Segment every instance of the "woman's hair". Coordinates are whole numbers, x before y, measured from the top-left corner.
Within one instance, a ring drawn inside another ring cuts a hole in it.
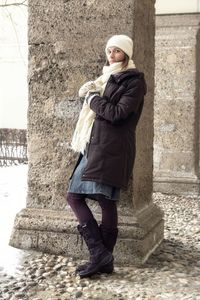
[[[122,62],[122,70],[126,70],[126,66],[127,67],[129,62],[129,58],[127,54],[125,53],[124,52],[125,55],[124,60]],[[105,65],[108,66],[109,66],[109,62],[107,58],[106,61]]]

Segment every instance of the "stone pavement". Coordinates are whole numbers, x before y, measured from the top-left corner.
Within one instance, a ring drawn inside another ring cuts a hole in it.
[[[115,266],[115,272],[111,275],[97,275],[90,279],[81,279],[74,274],[75,268],[81,261],[76,261],[72,258],[29,251],[16,250],[11,248],[13,251],[17,251],[18,261],[13,265],[9,267],[9,263],[0,267],[0,299],[20,300],[67,300],[75,299],[108,300],[112,299],[119,300],[159,300],[163,299],[170,300],[200,300],[200,226],[199,208],[200,198],[170,196],[159,194],[154,194],[155,201],[165,212],[165,239],[160,246],[144,265],[140,267],[128,266]]]

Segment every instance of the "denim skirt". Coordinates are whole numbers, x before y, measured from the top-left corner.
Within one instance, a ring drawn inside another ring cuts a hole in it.
[[[98,195],[104,195],[106,199],[113,200],[119,200],[120,196],[120,189],[104,184],[93,181],[86,181],[81,180],[82,176],[82,175],[87,164],[87,157],[84,155],[81,160],[74,173],[70,181],[69,186],[68,192],[73,193],[83,194],[87,194],[87,198],[93,199],[94,200],[98,200]]]

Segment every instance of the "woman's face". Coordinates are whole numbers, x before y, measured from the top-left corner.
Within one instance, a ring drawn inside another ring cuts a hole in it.
[[[110,65],[116,62],[120,62],[124,60],[125,58],[125,54],[120,48],[114,47],[109,47],[107,50],[106,56],[107,54],[107,59]]]

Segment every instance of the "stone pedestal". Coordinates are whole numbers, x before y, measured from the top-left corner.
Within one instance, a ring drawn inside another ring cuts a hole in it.
[[[105,43],[111,35],[121,33],[127,34],[134,39],[134,60],[139,69],[145,72],[148,88],[143,114],[137,132],[137,154],[133,177],[130,182],[128,191],[122,193],[122,198],[119,204],[119,238],[115,250],[117,262],[142,264],[163,239],[163,214],[159,208],[152,203],[153,149],[153,110],[154,88],[154,1],[148,0],[130,0],[125,2],[88,0],[84,1],[64,1],[59,0],[55,3],[39,0],[35,1],[29,0],[29,113],[28,140],[29,162],[27,207],[17,214],[10,242],[12,246],[21,248],[34,249],[60,254],[85,257],[87,252],[81,250],[76,244],[76,221],[70,209],[66,204],[65,195],[68,183],[68,179],[73,168],[77,157],[70,149],[70,142],[80,109],[77,93],[81,84],[100,75],[105,61]],[[100,220],[99,209],[96,203],[89,202],[99,222]]]
[[[200,14],[157,16],[156,37],[156,65],[155,80],[156,84],[155,95],[155,128],[154,151],[154,190],[170,194],[197,195],[200,193],[200,175],[199,168],[200,164],[199,155],[199,136],[200,130],[199,123],[200,115],[199,110],[200,70],[200,37],[199,30]]]
[[[77,243],[77,232],[76,228],[77,224],[71,212],[54,210],[30,209],[27,208],[18,213],[15,222],[15,226],[11,238],[11,245],[18,248],[29,249],[33,249],[56,254],[68,255],[79,258],[85,258],[89,255],[85,245],[81,251],[81,242]],[[163,220],[161,220],[161,212],[158,207],[152,204],[146,209],[133,217],[125,215],[120,215],[119,220],[119,236],[114,253],[118,263],[139,265],[144,262],[155,249],[163,239]],[[100,220],[100,215],[95,212],[95,216],[99,222]]]

